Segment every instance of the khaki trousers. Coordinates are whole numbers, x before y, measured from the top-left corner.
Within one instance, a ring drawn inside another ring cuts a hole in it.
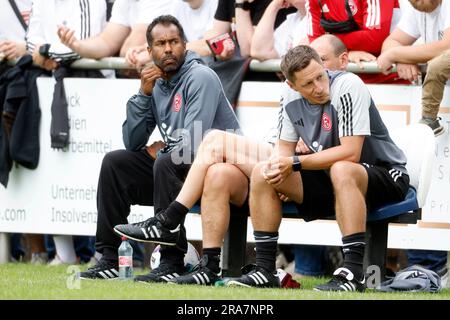
[[[442,54],[432,59],[428,64],[427,73],[423,84],[422,95],[422,116],[424,117],[436,119],[439,111],[441,101],[442,101],[445,85],[450,76],[450,50],[447,50]]]

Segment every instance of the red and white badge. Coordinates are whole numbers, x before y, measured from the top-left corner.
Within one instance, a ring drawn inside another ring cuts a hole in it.
[[[330,117],[325,111],[322,115],[321,125],[324,130],[329,131],[332,129],[332,122]]]
[[[177,93],[174,98],[173,100],[173,104],[172,108],[174,112],[179,112],[180,108],[181,110],[182,102],[182,97],[180,93]]]

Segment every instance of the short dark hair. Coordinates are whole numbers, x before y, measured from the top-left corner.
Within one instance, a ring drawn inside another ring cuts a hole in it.
[[[174,25],[178,28],[180,37],[181,38],[183,42],[187,42],[183,27],[180,23],[174,16],[170,15],[160,15],[151,22],[147,29],[146,34],[147,42],[150,47],[152,46],[153,39],[152,32],[155,26],[160,24],[165,26]]]
[[[319,64],[323,64],[321,59],[317,52],[314,49],[307,45],[299,45],[289,50],[286,54],[282,59],[281,64],[281,70],[283,74],[289,81],[294,82],[295,80],[295,73],[304,69],[310,64],[311,60],[316,60]]]

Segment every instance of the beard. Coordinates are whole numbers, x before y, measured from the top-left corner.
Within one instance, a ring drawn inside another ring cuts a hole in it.
[[[155,65],[157,65],[163,72],[168,73],[173,73],[179,69],[184,62],[184,55],[181,57],[177,57],[174,55],[166,55],[159,60],[155,61]],[[165,62],[170,61],[169,65]]]
[[[429,13],[433,11],[440,5],[441,1],[442,0],[432,0],[428,1],[410,1],[411,5],[417,10],[423,12]]]

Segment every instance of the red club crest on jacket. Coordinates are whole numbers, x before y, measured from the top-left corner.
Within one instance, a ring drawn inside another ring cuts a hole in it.
[[[172,108],[174,112],[179,112],[180,108],[181,110],[182,102],[182,97],[180,93],[178,93],[174,96]]]
[[[322,115],[321,125],[324,130],[329,131],[331,130],[332,126],[332,122],[330,116],[326,113],[324,112]]]

